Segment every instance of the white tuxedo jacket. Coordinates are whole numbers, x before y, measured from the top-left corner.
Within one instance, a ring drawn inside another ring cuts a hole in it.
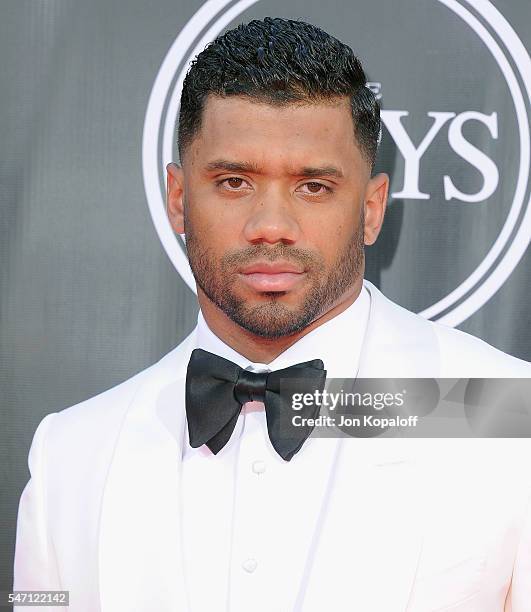
[[[276,550],[275,555],[291,554],[293,572],[282,586],[283,600],[279,600],[273,583],[268,601],[261,601],[257,610],[319,612],[422,612],[450,610],[454,612],[531,612],[531,441],[488,439],[384,439],[321,439],[307,459],[307,480],[297,483],[297,491],[284,491],[291,512],[304,517],[304,532],[298,546],[290,546],[291,534],[278,525],[279,535],[286,548]],[[217,612],[188,610],[181,549],[179,483],[185,422],[184,385],[188,357],[195,346],[194,333],[154,365],[126,381],[82,403],[44,417],[35,432],[29,455],[31,477],[20,499],[16,540],[14,590],[62,589],[70,591],[70,610],[79,612]],[[457,330],[429,322],[390,301],[366,280],[373,304],[359,377],[531,377],[531,366]]]

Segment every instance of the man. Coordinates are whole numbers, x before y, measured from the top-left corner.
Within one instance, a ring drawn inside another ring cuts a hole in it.
[[[201,309],[196,329],[173,351],[133,378],[85,402],[45,417],[38,426],[29,455],[31,478],[20,501],[15,562],[15,589],[69,589],[71,611],[303,611],[423,612],[437,610],[496,612],[531,610],[531,549],[529,452],[526,444],[491,440],[340,439],[311,437],[288,448],[269,426],[276,413],[269,382],[285,368],[331,377],[529,377],[530,366],[462,332],[429,322],[389,301],[364,279],[364,245],[375,242],[384,218],[389,177],[372,173],[380,131],[379,108],[351,49],[318,28],[301,22],[269,18],[239,26],[218,38],[197,57],[184,83],[179,122],[180,165],[167,166],[167,211],[175,233],[184,233]]]

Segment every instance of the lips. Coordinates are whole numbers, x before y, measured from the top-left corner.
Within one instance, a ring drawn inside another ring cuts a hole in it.
[[[301,282],[305,275],[304,270],[297,265],[287,262],[277,261],[279,262],[260,262],[244,267],[240,272],[241,277],[245,284],[259,292],[284,292],[293,289],[297,283]]]
[[[272,261],[256,262],[244,267],[240,271],[241,273],[246,274],[260,273],[267,274],[290,273],[303,273],[304,269],[293,263],[279,260],[277,261]]]

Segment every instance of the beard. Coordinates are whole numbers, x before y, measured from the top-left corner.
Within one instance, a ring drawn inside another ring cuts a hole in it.
[[[185,213],[186,247],[191,268],[197,284],[208,298],[234,322],[247,331],[259,337],[274,339],[295,334],[303,330],[317,318],[328,311],[354,283],[363,271],[364,261],[364,215],[362,206],[360,222],[357,229],[331,266],[327,266],[322,256],[314,252],[280,243],[270,246],[263,244],[251,245],[245,249],[229,252],[217,259],[207,247],[202,245],[189,219]],[[249,305],[247,301],[236,294],[234,287],[238,279],[238,269],[258,261],[275,261],[281,260],[301,265],[306,270],[308,286],[299,307],[290,307],[282,303],[280,299],[284,292],[261,292],[269,300],[257,305]]]

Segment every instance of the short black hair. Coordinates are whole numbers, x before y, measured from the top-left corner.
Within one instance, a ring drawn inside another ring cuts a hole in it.
[[[211,42],[193,61],[184,81],[181,99],[178,129],[178,144],[180,160],[201,126],[202,113],[208,95],[227,96],[243,96],[257,101],[278,105],[300,102],[316,102],[330,100],[342,96],[350,96],[355,135],[363,155],[373,168],[381,131],[379,105],[373,93],[367,86],[366,76],[359,60],[350,47],[316,26],[297,20],[267,17],[262,20],[253,20],[228,31]]]

